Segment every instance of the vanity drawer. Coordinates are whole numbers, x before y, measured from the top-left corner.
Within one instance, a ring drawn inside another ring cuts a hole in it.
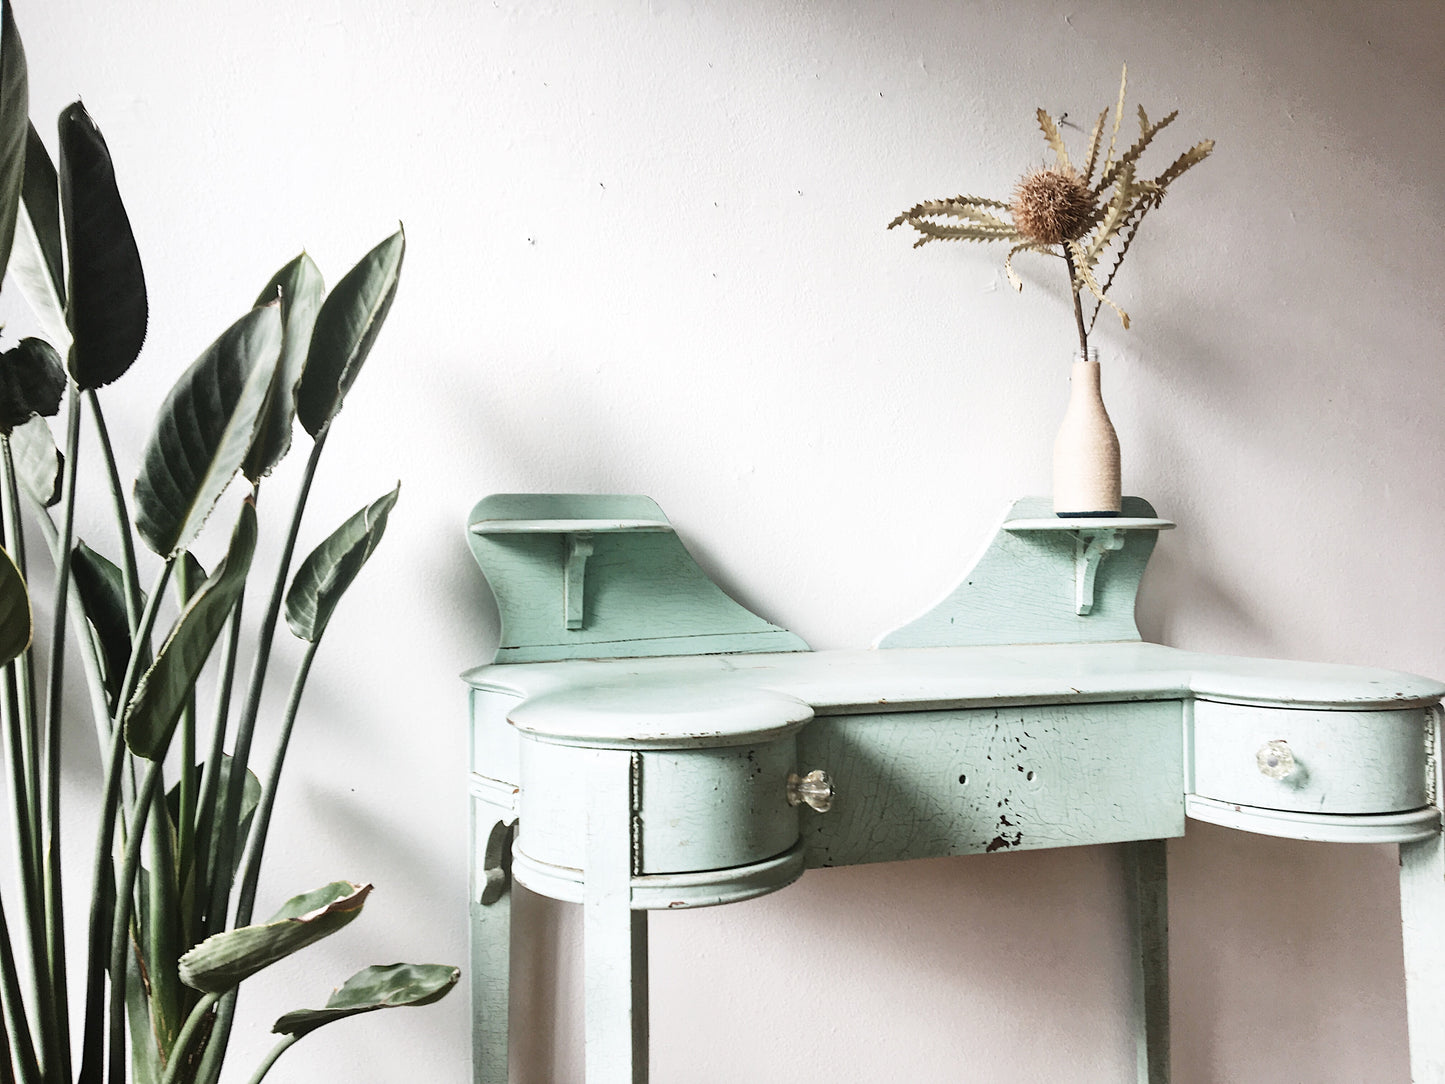
[[[1193,709],[1193,794],[1235,804],[1291,811],[1342,814],[1384,813],[1417,809],[1428,804],[1425,736],[1431,708],[1361,711],[1280,708],[1197,700]]]
[[[680,873],[731,868],[768,860],[791,848],[798,838],[799,813],[788,801],[788,777],[797,769],[795,736],[791,735],[754,745],[673,750],[648,750],[634,753],[634,872],[642,874]],[[523,739],[521,743],[522,779],[517,847],[532,860],[584,871],[588,827],[585,782],[593,750]]]

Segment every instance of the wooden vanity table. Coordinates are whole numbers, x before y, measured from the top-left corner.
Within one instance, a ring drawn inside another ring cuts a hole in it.
[[[635,496],[496,495],[479,502],[468,520],[468,540],[497,598],[502,634],[494,662],[465,674],[471,695],[473,855],[472,976],[475,1084],[506,1084],[511,878],[537,893],[583,904],[586,1082],[625,1084],[647,1081],[647,910],[720,905],[783,889],[810,868],[983,852],[1124,843],[1135,956],[1134,1023],[1142,1084],[1169,1080],[1166,838],[1183,835],[1187,817],[1291,839],[1399,844],[1413,1080],[1445,1083],[1445,855],[1441,852],[1440,683],[1390,671],[1196,654],[1142,642],[1133,615],[1138,583],[1160,531],[1173,527],[1140,498],[1127,498],[1120,518],[1059,520],[1046,498],[1017,501],[965,579],[929,613],[881,638],[875,650],[818,651],[731,601],[697,566],[653,501]]]

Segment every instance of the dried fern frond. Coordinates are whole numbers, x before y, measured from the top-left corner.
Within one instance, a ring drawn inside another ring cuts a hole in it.
[[[1069,242],[1069,249],[1073,255],[1078,284],[1088,289],[1099,302],[1109,304],[1119,314],[1124,330],[1130,328],[1130,320],[1127,313],[1107,296],[1093,275],[1087,263],[1083,258],[1084,250],[1078,242]]]
[[[1012,260],[1015,255],[1021,252],[1027,251],[1054,256],[1059,256],[1050,247],[1031,242],[1026,242],[1015,246],[1009,251],[1005,258],[1004,267],[1007,279],[1017,292],[1022,291],[1023,283],[1012,267]]]
[[[1190,168],[1202,161],[1212,152],[1215,144],[1213,139],[1206,139],[1183,153],[1166,170],[1152,181],[1161,191]]]
[[[923,236],[913,244],[915,248],[934,240],[997,241],[1017,240],[1018,234],[1012,227],[1002,230],[972,224],[966,225],[947,225],[934,222],[926,218],[908,219],[909,224]]]
[[[1121,82],[1108,149],[1104,162],[1103,169],[1107,171],[1112,162],[1118,134],[1122,119],[1127,83],[1127,65],[1124,65],[1121,71]]]
[[[1123,243],[1115,254],[1108,274],[1101,286],[1101,290],[1106,296],[1137,233],[1140,224],[1147,211],[1158,205],[1160,199],[1155,196],[1147,196],[1135,203],[1128,216],[1122,232]],[[1097,301],[1088,324],[1088,330],[1092,331],[1103,305]]]
[[[1038,123],[1049,145],[1054,152],[1060,165],[1071,170],[1072,166],[1064,142],[1052,117],[1042,108],[1038,108],[1036,112]]]
[[[1086,167],[1083,173],[1085,184],[1091,183],[1097,159],[1103,128],[1108,116],[1108,108],[1101,112],[1097,119],[1090,137]]]
[[[1134,166],[1131,162],[1124,164],[1116,179],[1114,194],[1105,208],[1097,227],[1090,235],[1088,248],[1085,253],[1085,261],[1090,268],[1096,263],[1099,255],[1122,227],[1132,206],[1139,194],[1133,183]]]
[[[1139,112],[1141,123],[1141,136],[1120,158],[1116,163],[1102,174],[1097,188],[1100,192],[1111,183],[1118,172],[1125,164],[1137,161],[1157,133],[1165,128],[1177,118],[1178,114],[1177,110],[1170,113],[1157,123],[1149,125],[1144,110],[1140,107]]]

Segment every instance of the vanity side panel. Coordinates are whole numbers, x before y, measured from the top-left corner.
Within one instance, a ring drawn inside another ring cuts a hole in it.
[[[800,766],[826,769],[835,785],[832,809],[824,815],[803,810],[802,831],[807,866],[818,867],[1020,849],[1035,849],[1180,836],[1184,831],[1183,702],[1146,702],[1034,706],[819,717],[798,735]]]

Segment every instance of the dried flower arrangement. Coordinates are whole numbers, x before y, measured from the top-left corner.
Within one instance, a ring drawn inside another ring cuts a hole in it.
[[[1177,110],[1152,124],[1142,106],[1138,108],[1140,133],[1133,145],[1115,158],[1127,87],[1127,68],[1124,68],[1107,149],[1101,160],[1099,153],[1109,109],[1102,111],[1094,124],[1083,169],[1074,166],[1054,119],[1042,108],[1037,110],[1038,123],[1056,159],[1053,164],[1031,170],[1019,180],[1010,202],[966,196],[923,202],[894,218],[888,228],[907,223],[920,234],[914,248],[935,240],[1005,241],[1014,243],[1004,260],[1005,273],[1016,291],[1024,285],[1012,267],[1012,258],[1020,252],[1036,252],[1063,258],[1068,269],[1081,355],[1088,355],[1088,334],[1104,304],[1113,307],[1127,330],[1128,315],[1107,294],[1145,214],[1159,205],[1170,183],[1211,153],[1215,142],[1205,139],[1180,155],[1170,166],[1152,180],[1136,177],[1137,161],[1156,135],[1176,119]],[[1084,290],[1094,299],[1094,308],[1086,325],[1082,299]],[[1101,263],[1109,259],[1107,274],[1100,275]]]

